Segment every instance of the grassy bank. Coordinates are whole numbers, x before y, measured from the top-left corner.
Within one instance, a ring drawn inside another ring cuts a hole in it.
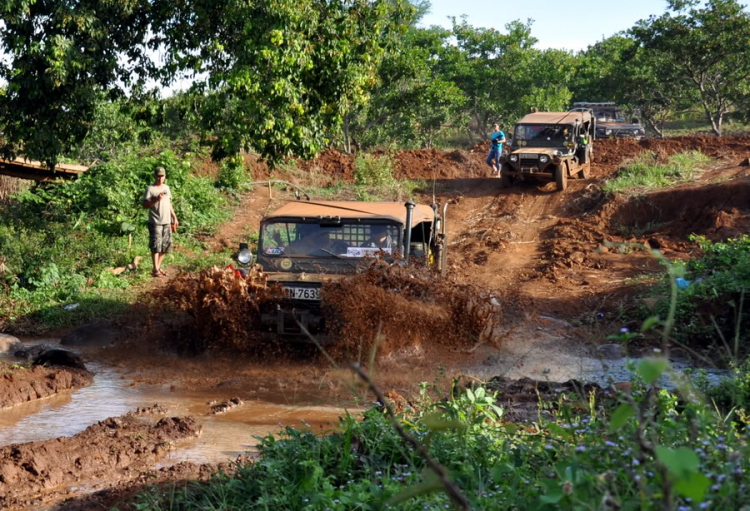
[[[282,435],[263,438],[257,461],[243,465],[234,477],[218,475],[209,483],[166,492],[158,487],[137,497],[138,510],[269,509],[403,509],[407,510],[462,509],[739,509],[750,500],[750,486],[747,476],[750,465],[746,415],[736,409],[727,416],[710,408],[687,389],[675,394],[651,386],[668,365],[657,360],[647,360],[637,368],[639,379],[628,392],[614,395],[562,393],[539,405],[539,421],[520,424],[503,422],[490,386],[461,391],[455,398],[430,400],[425,392],[416,410],[408,409],[397,418],[402,429],[425,449],[431,459],[446,469],[449,478],[441,481],[424,454],[420,454],[399,434],[383,408],[377,405],[358,420],[348,415],[342,419],[337,432],[324,436],[288,428]]]
[[[609,179],[601,186],[606,193],[621,193],[634,192],[645,189],[654,189],[668,186],[677,183],[689,180],[699,173],[702,166],[706,165],[710,160],[707,156],[698,151],[689,151],[672,155],[667,158],[666,162],[662,161],[654,152],[648,151],[640,154],[630,162],[621,168],[613,179]]]

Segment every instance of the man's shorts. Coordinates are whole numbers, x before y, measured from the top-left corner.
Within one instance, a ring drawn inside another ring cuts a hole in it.
[[[152,253],[166,253],[170,251],[172,244],[172,233],[170,224],[152,224],[148,223],[149,233],[149,247]]]

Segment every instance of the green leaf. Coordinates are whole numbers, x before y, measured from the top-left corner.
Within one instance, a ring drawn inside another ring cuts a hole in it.
[[[610,421],[609,430],[611,432],[617,431],[619,429],[627,423],[629,419],[633,416],[635,411],[632,405],[626,403],[619,406],[613,413]]]
[[[676,449],[672,449],[661,446],[656,446],[656,454],[658,459],[673,475],[679,479],[683,479],[696,472],[699,466],[699,460],[697,454],[691,449],[684,447]]]
[[[427,428],[433,431],[446,430],[457,430],[466,428],[465,424],[457,420],[451,419],[447,419],[443,413],[439,412],[432,412],[423,416],[423,420]]]
[[[674,485],[674,490],[686,497],[690,498],[697,502],[701,501],[704,497],[708,488],[712,482],[704,475],[698,472],[695,472],[679,480]]]
[[[644,381],[648,385],[652,385],[664,372],[668,366],[668,361],[663,358],[648,358],[641,361],[637,368],[637,373]]]
[[[546,426],[551,432],[563,437],[568,438],[568,439],[572,438],[572,433],[565,429],[554,423],[548,423]]]
[[[395,505],[406,501],[418,496],[437,491],[442,489],[442,484],[436,474],[432,471],[427,469],[423,471],[423,481],[419,484],[408,487],[390,498],[386,503],[388,505]]]
[[[660,320],[658,316],[651,316],[644,321],[641,327],[641,332],[646,332],[650,330],[656,325],[658,324]]]

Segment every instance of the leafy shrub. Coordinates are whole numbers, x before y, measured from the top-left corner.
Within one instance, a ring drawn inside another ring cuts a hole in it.
[[[706,346],[717,342],[721,349],[721,353],[735,359],[747,347],[750,304],[750,296],[745,296],[750,288],[750,236],[743,235],[738,238],[719,243],[713,243],[703,237],[695,236],[690,239],[697,242],[703,252],[702,256],[687,263],[685,278],[689,285],[679,293],[677,301],[675,335],[687,342],[696,342]],[[664,303],[661,308],[665,309],[669,305]]]
[[[224,188],[231,189],[238,189],[247,179],[246,171],[242,155],[238,155],[226,158],[220,164],[217,182],[218,185]]]
[[[364,186],[377,187],[391,185],[395,180],[393,176],[391,159],[386,156],[358,155],[354,163],[354,178],[355,184]]]

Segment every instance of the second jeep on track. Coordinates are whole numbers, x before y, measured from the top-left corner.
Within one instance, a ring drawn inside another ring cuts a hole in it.
[[[593,152],[592,140],[595,127],[595,120],[591,111],[578,111],[576,112],[543,112],[528,114],[516,124],[508,153],[501,156],[501,178],[504,186],[509,186],[517,179],[532,179],[554,180],[559,191],[566,189],[568,178],[579,178],[584,179],[589,177]]]

